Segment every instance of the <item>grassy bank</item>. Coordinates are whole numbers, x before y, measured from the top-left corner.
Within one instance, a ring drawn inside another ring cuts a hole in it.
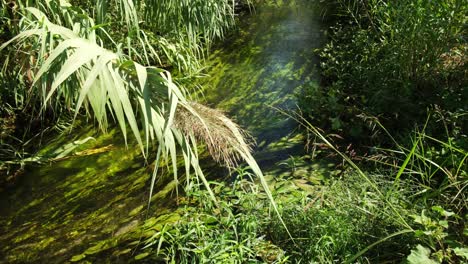
[[[467,165],[466,108],[467,95],[466,62],[466,6],[460,1],[336,1],[331,4],[336,23],[328,31],[328,44],[318,51],[321,58],[322,84],[305,86],[299,97],[302,116],[297,118],[311,137],[312,155],[298,159],[311,163],[332,156],[341,172],[336,176],[313,183],[306,177],[292,173],[285,177],[277,175],[269,181],[293,240],[275,216],[270,213],[269,206],[260,190],[250,187],[243,189],[238,186],[251,186],[249,181],[241,180],[218,190],[224,206],[224,210],[202,208],[202,216],[196,214],[196,224],[189,224],[194,214],[186,215],[187,219],[159,234],[147,243],[153,247],[162,246],[161,252],[177,262],[195,260],[202,262],[214,259],[237,262],[300,263],[461,263],[468,261],[467,234],[467,204],[466,189],[468,185]],[[301,170],[293,164],[291,171]],[[197,192],[195,202],[201,194]]]
[[[278,218],[272,213],[270,204],[265,195],[251,180],[251,175],[240,170],[236,182],[228,184],[220,184],[215,188],[221,207],[205,202],[208,194],[203,191],[188,194],[183,215],[179,222],[167,226],[147,241],[149,255],[177,263],[229,261],[234,263],[327,263],[462,263],[467,260],[467,229],[466,225],[467,199],[465,190],[468,185],[466,170],[467,151],[442,142],[434,143],[433,138],[423,133],[415,134],[414,145],[404,147],[394,156],[381,157],[378,169],[365,163],[356,161],[344,153],[337,151],[331,143],[327,146],[331,149],[318,151],[315,159],[304,157],[305,162],[313,163],[334,153],[346,164],[336,176],[322,180],[319,184],[310,182],[306,177],[296,174],[276,175],[269,178],[269,185],[278,204],[284,220],[293,238],[291,238]],[[433,154],[447,152],[442,160]],[[310,133],[317,133],[314,127],[308,126]],[[326,142],[326,137],[316,134]]]

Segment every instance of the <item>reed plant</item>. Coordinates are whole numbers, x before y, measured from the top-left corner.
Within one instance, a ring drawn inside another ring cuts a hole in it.
[[[15,90],[15,97],[23,97],[22,111],[28,110],[31,118],[54,121],[68,113],[74,120],[82,115],[90,118],[105,132],[110,121],[114,121],[120,128],[126,142],[128,130],[136,141],[144,157],[149,157],[152,146],[158,145],[153,156],[156,160],[151,185],[150,198],[158,173],[159,159],[169,159],[177,183],[179,179],[177,158],[183,157],[188,185],[193,174],[204,183],[212,199],[216,200],[198,162],[198,140],[204,140],[214,158],[231,164],[240,158],[247,162],[261,181],[274,203],[260,169],[253,158],[241,130],[224,114],[192,102],[188,98],[188,92],[179,86],[167,69],[166,62],[188,74],[195,69],[187,61],[201,59],[202,53],[214,39],[221,37],[233,25],[235,1],[198,1],[195,9],[185,1],[143,1],[119,0],[114,2],[100,1],[95,2],[79,1],[74,5],[67,1],[19,1],[7,6],[8,12],[2,11],[5,19],[13,23],[9,28],[15,35],[0,46],[0,51],[4,59],[2,75],[12,77],[16,81],[2,89],[2,97],[10,89]],[[187,45],[192,55],[186,57],[178,45]],[[178,57],[173,60],[168,50]],[[217,144],[221,142],[225,144],[221,149]],[[177,32],[176,36],[171,36],[172,32]],[[167,15],[166,11],[174,12]]]

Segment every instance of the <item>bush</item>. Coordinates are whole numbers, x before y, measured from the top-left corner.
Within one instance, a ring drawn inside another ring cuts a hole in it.
[[[441,109],[454,113],[466,113],[468,96],[465,89],[467,85],[465,65],[467,45],[463,33],[466,21],[467,5],[457,0],[435,1],[424,0],[416,1],[382,1],[340,0],[336,2],[339,18],[338,22],[330,31],[330,40],[320,51],[323,80],[323,87],[306,87],[300,97],[300,107],[312,120],[328,124],[327,127],[344,133],[355,138],[367,138],[371,133],[365,133],[366,127],[363,122],[356,122],[364,116],[378,116],[389,130],[402,132],[412,128],[415,122],[423,123],[429,106],[438,105]]]

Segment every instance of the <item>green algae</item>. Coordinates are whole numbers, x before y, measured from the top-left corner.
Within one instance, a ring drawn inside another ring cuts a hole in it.
[[[143,259],[150,255],[150,253],[148,252],[144,252],[146,253],[142,253],[136,256],[135,255],[135,260],[138,260]]]
[[[281,5],[273,7],[267,5],[259,8],[254,16],[243,19],[237,33],[227,39],[224,47],[213,52],[207,61],[206,65],[208,77],[201,82],[203,89],[197,93],[207,104],[222,109],[254,137],[257,143],[254,152],[254,156],[264,171],[282,174],[287,168],[276,172],[275,167],[291,155],[305,155],[304,143],[306,139],[297,131],[297,125],[295,121],[282,114],[278,109],[285,111],[296,111],[296,95],[302,92],[303,87],[319,83],[319,74],[317,70],[317,59],[313,49],[321,46],[323,39],[320,16],[317,12],[317,8],[302,3],[300,8],[289,5]],[[316,175],[314,183],[319,182],[322,177]]]
[[[70,261],[73,262],[77,262],[84,259],[86,256],[86,254],[79,254],[81,255],[76,255],[71,258]]]
[[[139,214],[143,209],[144,208],[142,204],[141,206],[139,206],[132,210],[129,214],[129,216],[133,216]]]
[[[127,225],[133,221],[141,222],[143,216],[139,213],[128,215],[131,211],[141,207],[147,201],[149,173],[146,168],[139,149],[130,145],[127,149],[120,135],[112,131],[106,135],[92,134],[97,140],[88,142],[82,148],[97,148],[111,144],[116,147],[107,152],[81,157],[75,157],[41,166],[35,166],[28,169],[21,181],[14,189],[7,193],[1,193],[2,203],[0,221],[5,224],[0,227],[0,245],[9,244],[0,251],[0,263],[3,259],[9,263],[63,263],[69,261],[79,262],[92,261],[91,257],[105,252],[121,250],[122,237],[138,229],[138,225]],[[67,140],[58,138],[44,152],[52,151]],[[163,200],[157,205],[172,204],[161,192],[158,197]],[[92,129],[86,128],[80,135],[89,136]],[[165,186],[164,178],[157,187]],[[71,140],[75,139],[76,135],[70,135]],[[170,196],[170,191],[164,193]]]
[[[96,254],[110,248],[115,246],[117,241],[113,240],[103,240],[105,241],[100,241],[93,246],[87,249],[84,253],[84,255],[91,255]]]
[[[65,133],[55,139],[39,152],[37,156],[50,157],[68,143],[91,137],[95,138],[75,148],[68,159],[28,168],[24,178],[16,188],[7,193],[1,193],[0,236],[0,245],[6,245],[0,253],[0,262],[4,260],[8,263],[64,263],[68,262],[91,263],[127,263],[147,258],[149,253],[145,252],[132,256],[134,250],[141,246],[140,242],[151,237],[165,226],[174,224],[180,221],[182,213],[174,206],[177,184],[169,174],[162,175],[156,186],[150,211],[146,211],[149,185],[153,164],[148,165],[141,155],[140,149],[130,142],[127,148],[119,130],[113,129],[104,134],[91,127],[81,126],[78,122],[73,134]],[[208,104],[224,110],[254,136],[258,144],[255,150],[255,156],[267,174],[268,182],[278,197],[285,193],[301,190],[310,196],[316,190],[314,185],[319,183],[331,175],[327,164],[313,161],[312,157],[304,155],[304,138],[295,132],[296,124],[275,109],[294,110],[296,102],[295,94],[311,83],[318,83],[318,74],[315,69],[316,61],[312,49],[320,45],[319,16],[311,9],[296,10],[288,8],[260,8],[257,14],[244,20],[237,33],[228,38],[224,46],[211,54],[206,63],[208,78],[200,82],[204,87],[197,95]],[[107,152],[79,157],[72,154],[88,149],[101,148],[112,144],[113,148]],[[219,177],[216,170],[206,172],[211,177]],[[283,179],[293,179],[288,186]],[[199,154],[203,158],[207,157],[207,152]]]

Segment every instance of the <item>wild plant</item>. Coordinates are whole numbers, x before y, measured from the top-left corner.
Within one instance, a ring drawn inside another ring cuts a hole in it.
[[[336,24],[331,27],[328,42],[319,52],[323,78],[322,86],[305,87],[301,99],[301,110],[307,113],[309,119],[326,124],[325,129],[331,128],[356,140],[369,141],[373,135],[362,121],[360,115],[378,116],[390,131],[410,132],[415,122],[423,123],[426,115],[427,108],[435,105],[458,116],[466,114],[466,108],[463,102],[467,101],[465,89],[466,83],[464,67],[466,63],[466,42],[463,36],[463,26],[466,22],[467,5],[458,0],[437,2],[431,1],[363,1],[357,0],[347,1],[339,0],[332,2],[332,9],[336,11]],[[376,142],[381,144],[382,138],[377,138]]]
[[[259,233],[262,220],[261,216],[267,212],[269,200],[260,198],[260,191],[257,184],[252,181],[250,172],[243,173],[239,171],[238,178],[229,184],[223,183],[216,183],[213,191],[219,199],[217,204],[210,202],[208,192],[199,188],[194,188],[186,196],[181,219],[175,224],[164,228],[146,241],[146,248],[152,248],[153,258],[161,257],[168,263],[260,263],[264,262],[273,263],[281,263],[286,260],[284,253],[281,249],[272,245]]]
[[[339,190],[326,186],[318,188],[319,198],[309,198],[309,202],[303,202],[284,211],[284,218],[292,234],[296,239],[315,242],[301,244],[302,248],[287,247],[286,252],[299,252],[294,258],[299,258],[307,251],[311,259],[317,257],[325,245],[319,247],[314,250],[310,245],[317,245],[317,239],[324,237],[331,239],[330,245],[340,247],[328,248],[328,252],[341,252],[324,255],[315,261],[330,262],[340,260],[349,263],[380,253],[379,248],[385,248],[389,245],[395,246],[395,256],[380,256],[401,259],[408,257],[408,261],[416,261],[414,257],[422,254],[436,263],[464,261],[466,248],[465,226],[467,206],[463,191],[467,187],[466,162],[467,152],[451,139],[439,140],[428,136],[424,129],[416,133],[410,148],[397,143],[395,151],[387,150],[398,156],[394,162],[380,163],[381,170],[364,163],[358,164],[336,148],[326,136],[309,122],[301,117],[291,116],[303,124],[309,132],[328,145],[330,149],[340,155],[349,166],[348,172],[344,174],[346,178],[331,181],[340,184],[354,184]],[[276,238],[272,240],[279,245],[288,245],[287,238],[276,233]],[[346,239],[338,239],[346,232],[359,234]],[[329,220],[320,220],[321,216],[327,219],[329,213]],[[356,239],[347,245],[348,239]],[[405,241],[407,246],[402,246],[401,241]],[[328,224],[321,225],[321,221]],[[410,255],[410,248],[414,250]],[[315,209],[312,213],[306,212]]]

